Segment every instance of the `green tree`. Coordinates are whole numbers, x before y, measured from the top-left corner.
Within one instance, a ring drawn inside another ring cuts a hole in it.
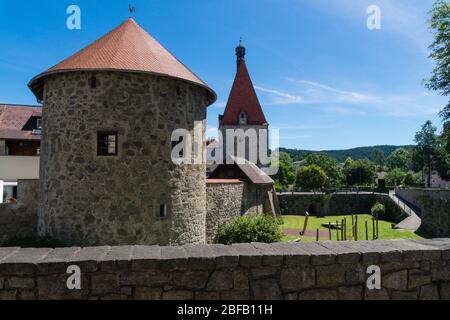
[[[350,162],[344,167],[344,171],[346,178],[347,184],[352,185],[357,185],[361,186],[366,185],[370,185],[374,184],[376,174],[376,170],[374,164],[370,160],[366,159],[355,160]]]
[[[316,165],[310,165],[301,168],[298,172],[295,185],[299,188],[306,190],[317,189],[322,188],[325,184],[327,180],[327,177],[323,169]]]
[[[417,145],[414,149],[413,157],[415,163],[417,167],[423,169],[427,177],[427,186],[430,187],[431,185],[431,178],[432,172],[436,167],[438,151],[438,138],[436,134],[437,128],[433,126],[431,121],[427,121],[422,127],[421,130],[416,133],[415,137],[415,141]]]
[[[385,178],[388,186],[398,186],[402,185],[407,174],[402,170],[398,168],[396,168],[387,173]]]
[[[431,51],[430,58],[434,59],[436,64],[431,77],[426,84],[427,88],[438,92],[444,96],[448,96],[450,93],[450,2],[441,0],[435,2],[431,11],[430,28],[434,36],[434,41],[429,47]],[[444,133],[443,135],[446,141],[446,148],[447,152],[450,152],[450,103],[448,103],[446,107],[442,110],[441,115],[444,122]]]
[[[424,183],[423,182],[423,177],[421,173],[420,172],[416,173],[412,171],[409,171],[406,175],[403,182],[406,187],[422,187]]]
[[[278,167],[279,169],[277,173],[273,178],[275,182],[276,189],[280,191],[284,191],[289,189],[292,184],[294,184],[296,176],[296,172],[294,164],[292,159],[289,154],[284,152],[279,152],[279,158]]]
[[[345,176],[344,176],[343,171],[339,166],[338,162],[334,159],[325,154],[321,153],[316,153],[314,154],[310,154],[304,159],[304,163],[306,166],[311,165],[315,165],[321,168],[325,173],[327,177],[326,186],[329,187],[339,187],[343,185],[345,180]]]
[[[411,152],[404,148],[399,148],[394,151],[391,154],[388,158],[387,161],[388,166],[390,170],[397,168],[406,171],[411,167],[412,163],[412,156]]]
[[[450,180],[450,153],[447,148],[448,148],[447,142],[445,141],[445,137],[438,137],[437,139],[436,158],[436,168],[441,178],[448,180]]]
[[[381,149],[377,149],[379,148],[375,149],[374,149],[373,153],[374,163],[378,166],[382,168],[385,164],[386,160],[384,151]]]

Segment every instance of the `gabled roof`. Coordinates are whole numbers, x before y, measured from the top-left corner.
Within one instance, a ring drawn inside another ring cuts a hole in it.
[[[187,81],[205,88],[209,92],[212,103],[216,100],[216,96],[215,92],[167,50],[132,19],[130,18],[110,32],[85,48],[36,77],[30,82],[29,86],[38,99],[42,101],[43,95],[43,78],[48,75],[62,72],[94,70],[127,71],[132,72],[156,74],[175,78]]]
[[[210,179],[217,179],[219,175],[219,171],[222,171],[227,168],[236,166],[242,173],[246,178],[256,185],[274,185],[274,180],[255,164],[242,158],[235,157],[230,155],[229,158],[226,162],[226,164],[221,164],[216,166],[210,176]],[[232,162],[234,164],[228,164]]]
[[[247,124],[260,125],[268,124],[259,101],[247,68],[244,60],[240,62],[239,68],[234,81],[226,108],[223,116],[221,120],[221,125],[235,125],[239,124],[239,116],[241,112],[245,112],[247,115]]]
[[[10,105],[0,104],[0,139],[23,140],[39,140],[41,136],[33,135],[31,131],[23,131],[22,128],[24,127],[31,117],[42,117],[42,108],[38,106]]]

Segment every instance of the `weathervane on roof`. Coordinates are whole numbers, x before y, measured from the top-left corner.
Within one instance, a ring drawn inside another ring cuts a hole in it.
[[[129,3],[128,9],[129,13],[129,14],[130,19],[135,11],[136,13],[136,11],[135,7],[130,4]]]

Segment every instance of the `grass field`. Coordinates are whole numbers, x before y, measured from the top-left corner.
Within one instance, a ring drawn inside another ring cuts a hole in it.
[[[346,216],[314,217],[309,218],[307,229],[315,232],[317,229],[328,232],[328,229],[321,224],[335,223],[339,220],[339,225],[344,218],[345,218],[347,222],[346,235],[347,233],[347,240],[354,240],[352,237],[352,231],[351,223],[352,219],[351,215]],[[392,229],[392,223],[387,221],[383,221],[379,220],[379,240],[404,239],[422,239],[422,237],[412,232],[408,232]],[[368,221],[369,240],[373,239],[372,222],[372,215],[358,215],[357,240],[366,240],[365,221]],[[304,225],[305,217],[303,216],[283,216],[284,225],[280,226],[284,229],[297,229],[302,230]],[[301,236],[296,236],[286,235],[283,239],[283,241],[291,241],[299,238]],[[315,236],[313,237],[302,237],[303,242],[317,241]],[[332,240],[336,240],[336,230],[332,230]],[[320,240],[329,240],[329,236],[325,237],[321,237]]]

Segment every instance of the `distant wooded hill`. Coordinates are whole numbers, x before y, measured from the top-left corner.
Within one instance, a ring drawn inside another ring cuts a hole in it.
[[[353,159],[362,159],[366,158],[372,161],[374,160],[374,150],[379,149],[383,150],[386,158],[395,150],[399,148],[403,148],[410,149],[414,147],[412,145],[402,146],[383,145],[381,146],[361,147],[345,150],[338,150],[318,151],[298,150],[292,149],[280,148],[280,151],[290,154],[294,161],[299,161],[306,157],[309,153],[322,153],[326,154],[331,157],[335,158],[339,162],[344,162],[349,156]]]

